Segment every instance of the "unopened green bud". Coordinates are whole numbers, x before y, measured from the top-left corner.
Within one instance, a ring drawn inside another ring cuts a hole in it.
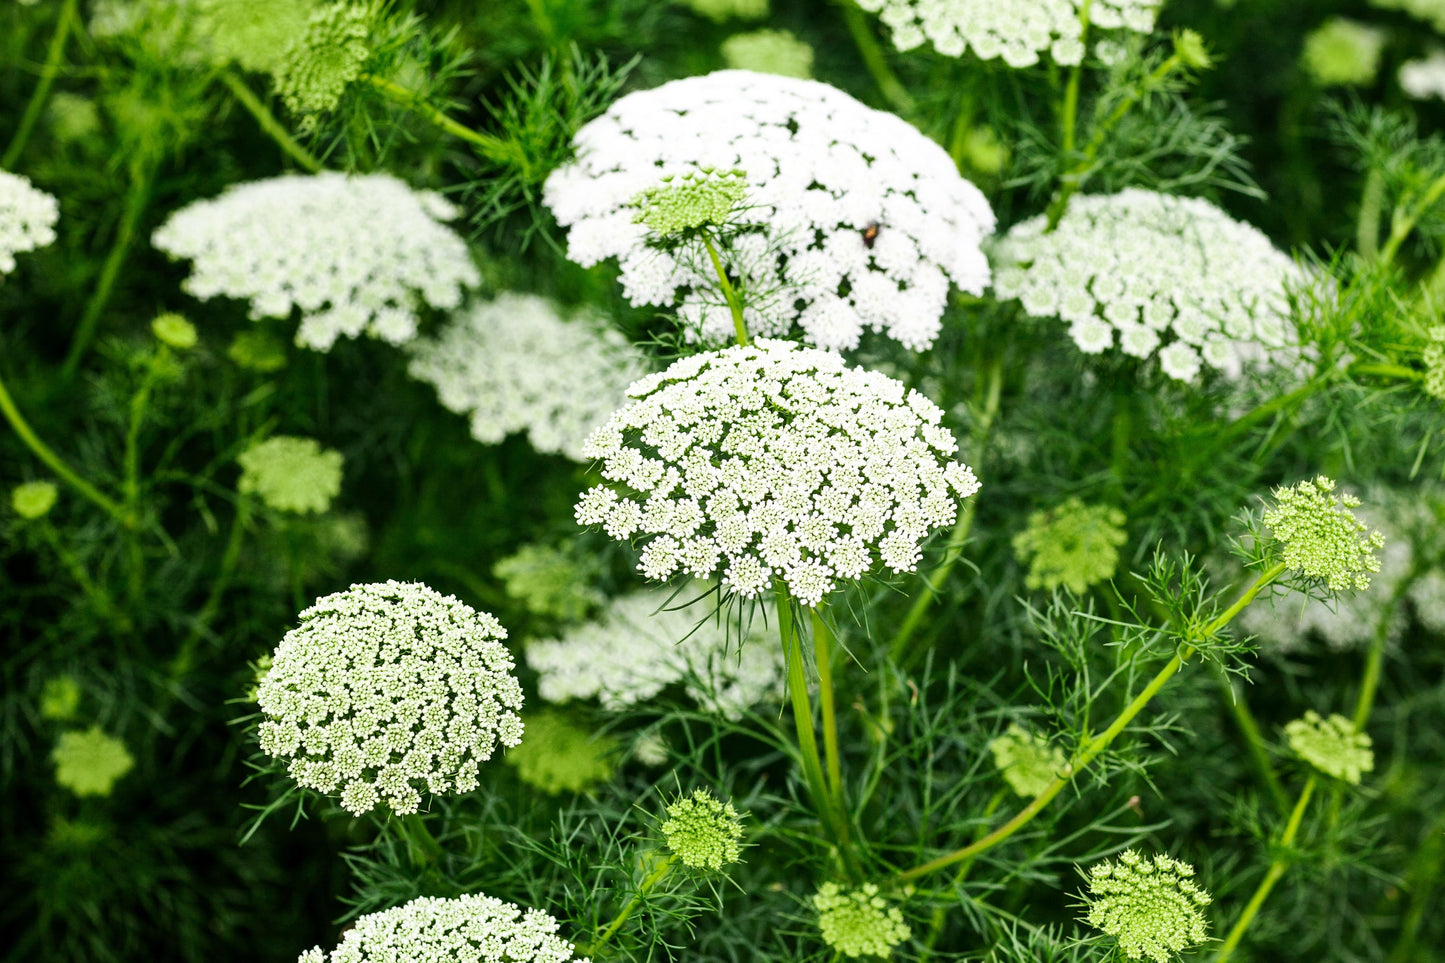
[[[12,491],[11,501],[13,510],[24,519],[33,520],[44,516],[52,509],[58,497],[58,490],[55,484],[48,481],[33,481],[16,486]]]
[[[1164,855],[1145,856],[1128,849],[1117,860],[1094,864],[1087,873],[1086,922],[1118,940],[1120,952],[1130,960],[1150,959],[1156,963],[1167,963],[1176,954],[1207,939],[1207,923],[1202,909],[1213,901],[1210,896],[1193,882],[1194,867]]]
[[[1380,532],[1370,532],[1366,524],[1353,514],[1352,509],[1361,505],[1359,498],[1349,495],[1334,496],[1335,482],[1323,475],[1314,479],[1274,490],[1275,506],[1264,513],[1263,521],[1281,545],[1284,564],[1288,569],[1308,579],[1321,580],[1332,592],[1353,589],[1364,590],[1370,585],[1370,574],[1380,571],[1380,563],[1373,551],[1385,544]]]
[[[198,338],[196,329],[189,321],[179,314],[169,312],[160,315],[152,321],[152,331],[156,338],[173,349],[183,351],[191,349],[197,344]]]
[[[1175,32],[1173,36],[1174,51],[1183,66],[1193,70],[1208,70],[1214,63],[1201,35],[1192,29],[1184,28]]]
[[[73,731],[64,733],[51,756],[56,765],[56,781],[79,796],[106,796],[110,794],[114,783],[133,768],[134,761],[123,742],[105,733],[98,725],[86,731]]]
[[[715,871],[740,859],[741,820],[731,803],[723,803],[705,790],[697,790],[689,797],[684,797],[666,808],[669,818],[660,826],[668,849],[687,866]]]

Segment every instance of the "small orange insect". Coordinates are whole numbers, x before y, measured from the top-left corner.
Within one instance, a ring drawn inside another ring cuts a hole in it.
[[[863,242],[868,249],[872,249],[879,233],[880,229],[880,224],[876,221],[871,221],[865,228],[863,232]]]

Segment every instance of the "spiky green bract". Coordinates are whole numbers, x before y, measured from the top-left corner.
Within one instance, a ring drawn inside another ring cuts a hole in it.
[[[171,348],[182,351],[194,348],[198,341],[196,328],[185,317],[173,312],[167,312],[156,317],[151,324],[152,332],[157,339]]]
[[[1263,523],[1271,530],[1282,552],[1282,560],[1289,570],[1307,579],[1323,582],[1331,592],[1368,589],[1371,574],[1379,571],[1380,564],[1373,551],[1384,546],[1384,537],[1377,531],[1373,532],[1351,511],[1362,503],[1350,494],[1334,495],[1336,482],[1322,475],[1315,479],[1276,489],[1273,494],[1275,505],[1263,514]]]
[[[526,739],[506,754],[506,762],[515,767],[522,781],[548,794],[583,791],[610,779],[614,771],[619,744],[614,738],[581,727],[559,711],[545,710],[525,717]]]
[[[1088,910],[1085,921],[1118,940],[1119,949],[1129,960],[1147,959],[1165,963],[1174,955],[1207,939],[1207,923],[1203,910],[1213,899],[1193,882],[1194,867],[1164,855],[1144,856],[1131,849],[1122,853],[1117,860],[1094,864],[1086,873],[1089,892],[1084,896]]]
[[[1363,732],[1357,732],[1351,720],[1339,714],[1332,714],[1326,719],[1313,710],[1308,710],[1303,717],[1290,722],[1284,727],[1290,748],[1302,759],[1323,773],[1353,785],[1359,785],[1362,773],[1374,770],[1374,761],[1371,736]]]
[[[812,77],[814,54],[813,47],[786,30],[764,29],[750,32],[735,34],[723,42],[720,51],[729,68],[808,79]]]
[[[373,52],[371,42],[382,17],[381,4],[373,0],[350,2],[343,1],[317,9],[307,20],[304,31],[285,51],[284,59],[275,67],[275,89],[291,112],[298,117],[303,132],[314,129],[320,117],[335,110],[349,86],[360,77]]]
[[[58,489],[54,483],[47,481],[34,481],[20,484],[11,491],[11,507],[22,519],[33,520],[42,517],[49,513],[58,498]]]
[[[1013,548],[1020,561],[1030,564],[1026,582],[1029,588],[1055,589],[1062,586],[1080,595],[1093,585],[1111,578],[1118,565],[1118,549],[1128,538],[1123,526],[1127,520],[1123,512],[1110,506],[1087,505],[1077,498],[1071,498],[1054,509],[1032,513],[1027,529],[1013,537]]]
[[[273,510],[302,513],[326,511],[340,490],[343,457],[340,452],[322,448],[315,439],[288,436],[275,436],[248,448],[237,460],[243,470],[237,489],[243,493],[254,493]]]
[[[837,883],[827,882],[822,885],[812,901],[818,913],[818,921],[823,940],[837,951],[849,957],[866,956],[889,957],[893,949],[910,937],[911,932],[900,911],[881,896],[876,884],[864,884],[861,889],[844,891]]]
[[[586,958],[574,958],[575,947],[557,934],[561,924],[548,913],[511,904],[483,894],[465,894],[456,898],[420,897],[395,908],[362,916],[347,930],[341,942],[329,957],[330,963],[444,963],[465,960],[474,963],[562,963],[573,960],[586,963]],[[297,963],[327,963],[328,955],[318,946],[301,954]]]
[[[1047,741],[1013,723],[1003,734],[988,743],[995,765],[1014,792],[1025,799],[1031,799],[1042,793],[1067,766],[1067,758],[1059,748],[1050,746]]]
[[[709,227],[722,227],[746,195],[747,185],[744,171],[701,168],[678,176],[665,176],[659,184],[644,189],[633,198],[631,205],[639,209],[632,219],[662,237],[677,237]]]
[[[668,806],[666,810],[669,818],[662,824],[661,830],[668,849],[687,867],[716,871],[740,858],[740,842],[743,832],[740,817],[730,802],[723,803],[706,790],[700,789]]]
[[[469,792],[479,785],[478,765],[491,757],[497,744],[516,746],[524,728],[517,714],[524,701],[511,656],[501,642],[507,633],[496,619],[419,583],[390,582],[360,585],[322,598],[299,615],[300,625],[284,636],[258,689],[257,700],[265,719],[257,729],[261,750],[283,762],[299,786],[328,794],[339,793],[342,807],[359,816],[381,805],[401,815],[418,812],[423,793]]]
[[[97,725],[85,731],[70,731],[63,734],[51,755],[56,767],[56,782],[79,796],[109,796],[114,783],[133,768],[134,760],[122,741],[108,734]]]

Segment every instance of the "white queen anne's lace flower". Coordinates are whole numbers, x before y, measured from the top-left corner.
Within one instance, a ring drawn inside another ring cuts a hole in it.
[[[257,701],[266,719],[257,728],[262,750],[288,762],[288,771],[301,786],[329,794],[339,792],[342,807],[359,816],[382,803],[399,815],[418,811],[422,793],[468,792],[478,786],[478,763],[489,759],[497,743],[511,747],[520,743],[522,694],[511,656],[500,641],[507,633],[496,619],[421,584],[391,582],[362,585],[322,598],[299,615],[300,625],[285,635],[258,690]]]
[[[222,295],[248,300],[252,318],[287,317],[297,308],[302,316],[297,343],[324,352],[342,335],[354,337],[364,332],[397,345],[415,337],[419,303],[448,310],[460,304],[463,288],[478,285],[480,278],[463,240],[442,222],[457,217],[458,210],[434,192],[417,192],[388,174],[354,176],[327,171],[313,176],[287,175],[235,186],[217,198],[196,202],[172,215],[153,235],[153,245],[173,257],[194,259],[194,268],[182,287],[200,300]]]
[[[1205,363],[1237,378],[1246,363],[1267,360],[1278,364],[1282,348],[1291,360],[1299,358],[1295,335],[1289,320],[1287,285],[1304,281],[1304,272],[1255,228],[1235,221],[1206,201],[1130,189],[1114,195],[1075,195],[1054,231],[1047,231],[1047,218],[1040,216],[1017,224],[998,245],[995,290],[1001,298],[1018,298],[1029,316],[1060,318],[1070,324],[1070,335],[1082,351],[1095,354],[1116,346],[1133,357],[1157,355],[1165,373],[1176,380],[1193,380]]]
[[[462,960],[479,963],[587,963],[586,958],[574,958],[574,946],[558,935],[559,921],[544,911],[522,907],[482,894],[465,894],[455,898],[419,897],[398,907],[362,916],[347,930],[340,944],[329,954],[329,963],[449,963]],[[301,954],[297,963],[327,963],[328,955],[318,947]]]
[[[539,674],[538,694],[551,703],[596,697],[606,709],[617,709],[650,699],[669,685],[682,682],[689,696],[706,708],[736,720],[746,709],[766,701],[780,702],[784,693],[782,649],[763,631],[772,614],[757,613],[746,627],[731,615],[704,618],[697,605],[678,609],[685,599],[664,588],[652,588],[615,599],[599,620],[570,629],[559,638],[533,642],[527,648],[526,661]]]
[[[752,335],[783,335],[797,323],[810,343],[838,350],[855,347],[865,327],[882,331],[911,348],[925,348],[937,337],[950,281],[972,294],[982,293],[990,272],[979,244],[994,229],[994,215],[980,191],[960,176],[944,150],[898,117],[866,107],[835,88],[815,81],[733,70],[679,80],[622,98],[576,134],[577,159],[550,175],[543,198],[568,233],[569,258],[585,266],[618,256],[624,293],[635,304],[677,305],[682,323],[708,341],[730,340],[734,325],[707,258],[690,259],[651,245],[645,225],[634,222],[633,198],[662,180],[704,168],[743,170],[748,181],[751,229],[732,240],[728,263],[747,299],[746,322]]]
[[[857,0],[859,7],[880,14],[880,19],[890,27],[895,48],[908,51],[928,40],[940,54],[958,57],[970,51],[982,60],[1001,58],[1012,68],[1033,66],[1046,51],[1060,65],[1078,65],[1084,56],[1082,11],[1087,5],[1091,27],[1122,28],[1141,33],[1152,31],[1161,0],[1052,0]]]
[[[52,244],[56,237],[54,226],[58,218],[58,203],[53,196],[33,187],[27,178],[0,169],[0,279],[16,268],[15,254],[34,250]]]
[[[575,515],[582,525],[600,525],[615,539],[649,536],[638,567],[646,577],[662,581],[680,572],[703,578],[720,572],[723,582],[742,596],[754,597],[781,579],[792,597],[811,607],[843,580],[857,578],[880,565],[896,573],[914,570],[920,557],[919,543],[932,531],[955,522],[960,500],[979,489],[971,468],[948,459],[958,448],[953,436],[939,424],[943,412],[923,395],[880,373],[847,366],[836,354],[763,338],[754,345],[692,355],[630,387],[632,402],[589,438],[585,453],[600,460],[603,477],[614,484],[594,486],[580,498]]]
[[[581,462],[583,444],[588,433],[602,423],[624,398],[627,386],[648,371],[645,357],[601,318],[592,315],[564,318],[556,304],[538,296],[506,293],[491,302],[478,304],[457,316],[440,335],[412,343],[411,376],[435,385],[441,403],[451,411],[470,416],[472,436],[483,443],[496,444],[511,432],[526,431],[533,447],[543,453],[560,453]]]

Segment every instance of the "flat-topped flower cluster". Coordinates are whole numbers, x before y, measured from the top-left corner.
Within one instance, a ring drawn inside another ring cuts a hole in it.
[[[895,115],[869,108],[834,87],[813,81],[734,70],[678,80],[622,98],[575,135],[576,159],[550,175],[543,198],[561,225],[569,226],[568,256],[585,267],[618,256],[625,296],[636,305],[675,305],[684,327],[708,342],[730,339],[735,327],[708,260],[660,244],[636,218],[635,198],[664,179],[706,169],[743,170],[749,190],[748,229],[731,238],[725,255],[745,302],[747,330],[762,337],[788,334],[796,323],[811,344],[838,349],[854,348],[865,329],[879,330],[914,350],[929,346],[937,336],[950,284],[980,295],[991,277],[980,243],[994,229],[994,214],[979,189],[962,178],[945,150]]]
[[[59,215],[58,203],[55,197],[32,186],[27,177],[0,170],[0,278],[16,268],[15,254],[34,250],[52,244],[56,237],[54,227]]]
[[[762,338],[753,345],[694,355],[632,385],[628,394],[637,400],[619,411],[588,440],[586,454],[600,460],[602,475],[612,484],[594,486],[580,498],[575,514],[581,525],[600,525],[617,540],[648,536],[638,567],[648,579],[665,580],[680,572],[704,578],[720,572],[724,583],[742,596],[755,597],[780,578],[794,599],[813,606],[842,580],[856,579],[880,565],[897,574],[914,570],[920,558],[920,542],[934,530],[955,522],[961,501],[980,487],[970,467],[949,460],[958,444],[940,422],[943,412],[924,396],[881,373],[847,366],[837,354]]]

